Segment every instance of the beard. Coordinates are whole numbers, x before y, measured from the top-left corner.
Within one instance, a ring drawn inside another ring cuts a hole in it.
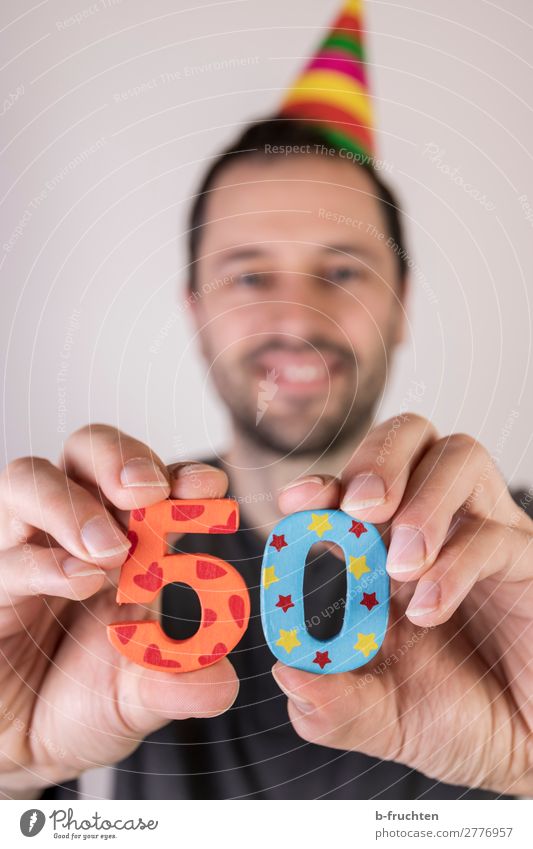
[[[342,408],[335,416],[324,412],[317,416],[305,409],[303,405],[294,404],[294,416],[292,420],[285,416],[266,415],[256,426],[255,419],[255,412],[238,405],[229,409],[234,424],[253,444],[282,456],[326,455],[359,435],[371,419],[377,400],[372,392],[372,398],[360,398],[351,394],[346,409]]]
[[[268,401],[268,380],[261,383],[267,388],[267,404],[261,405],[261,390],[257,391],[257,376],[253,370],[254,359],[267,348],[289,348],[284,344],[270,342],[239,362],[225,367],[220,359],[211,360],[213,366],[210,372],[218,393],[228,410],[234,426],[251,443],[282,456],[326,455],[346,442],[360,436],[372,419],[386,382],[388,355],[383,348],[379,357],[375,357],[370,366],[363,368],[352,351],[322,340],[313,340],[312,346],[319,351],[333,348],[342,363],[341,373],[330,379],[329,391],[320,396],[306,397],[290,396],[281,401],[275,395]]]

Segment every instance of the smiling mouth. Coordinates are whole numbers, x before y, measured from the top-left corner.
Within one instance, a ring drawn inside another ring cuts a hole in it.
[[[280,377],[285,381],[291,383],[310,383],[317,380],[324,380],[327,375],[327,371],[323,366],[307,365],[300,366],[295,364],[288,364],[280,371]]]
[[[254,363],[254,375],[260,382],[260,386],[268,385],[289,392],[295,393],[326,392],[332,382],[344,369],[345,365],[339,356],[328,353],[321,354],[315,351],[295,352],[287,350],[277,350],[261,355]]]

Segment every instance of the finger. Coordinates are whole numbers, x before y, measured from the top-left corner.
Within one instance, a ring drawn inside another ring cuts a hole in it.
[[[117,653],[102,634],[106,627],[95,628],[92,620],[86,619],[85,623],[73,623],[70,633],[75,641],[80,645],[89,665],[94,664],[103,671],[95,686],[111,719],[104,726],[114,723],[116,732],[140,740],[172,719],[184,719],[194,716],[214,716],[230,708],[238,694],[239,682],[231,662],[226,658],[208,667],[193,672],[176,674],[147,668],[137,665],[122,655]],[[153,619],[153,612],[148,605],[122,605],[118,614],[118,620]],[[108,603],[107,594],[103,592],[93,614],[103,623],[117,620],[117,612],[112,603]],[[110,674],[114,682],[111,689],[108,684]]]
[[[451,529],[452,520],[457,512],[464,516],[475,507],[476,513],[495,516],[492,506],[498,501],[502,502],[499,509],[503,516],[503,502],[510,501],[505,484],[487,451],[472,438],[462,434],[455,434],[438,441],[429,449],[414,470],[407,484],[402,501],[393,518],[391,540],[387,562],[389,574],[399,580],[414,580],[434,563]],[[483,485],[478,488],[477,484],[482,477]]]
[[[223,498],[227,492],[228,484],[228,478],[224,470],[208,464],[189,461],[177,463],[168,467],[171,484],[171,498],[192,499]]]
[[[93,424],[82,428],[71,435],[65,443],[61,463],[67,475],[82,485],[97,486],[110,503],[123,510],[145,507],[167,498],[171,490],[169,474],[164,463],[147,445],[113,427],[99,424]]]
[[[191,673],[174,674],[165,670],[158,671],[137,665],[115,651],[106,638],[106,624],[117,619],[113,593],[104,590],[86,607],[70,604],[66,615],[67,633],[54,655],[54,664],[41,689],[39,703],[44,707],[51,736],[58,735],[69,759],[84,768],[91,763],[116,763],[125,757],[146,737],[171,721],[197,717],[212,717],[230,708],[238,693],[238,680],[230,661],[226,658],[211,666]],[[118,613],[121,620],[153,618],[152,612],[141,605],[124,605]],[[65,684],[70,682],[69,691],[74,700],[70,706]]]
[[[340,491],[340,481],[332,475],[313,475],[303,477],[291,482],[280,490],[278,502],[281,511],[286,514],[304,510],[333,508],[338,507]]]
[[[226,657],[206,669],[178,675],[145,669],[139,675],[139,668],[123,670],[119,677],[117,691],[117,705],[125,725],[125,732],[136,739],[142,739],[174,718],[178,720],[194,717],[213,717],[225,712],[232,706],[238,694],[239,684],[234,668]]]
[[[40,529],[54,538],[65,549],[75,557],[113,569],[125,561],[130,543],[115,520],[96,498],[79,485],[69,479],[58,469],[45,459],[30,457],[18,460],[8,465],[0,477],[0,498],[6,514],[17,516],[24,527]],[[12,524],[3,528],[2,543],[6,549],[20,542],[16,525]]]
[[[370,683],[366,683],[365,674],[347,673],[332,675],[317,675],[286,666],[278,661],[272,670],[275,680],[288,698],[288,711],[291,722],[299,736],[308,741],[320,745],[347,750],[351,749],[386,760],[394,760],[398,750],[395,738],[397,731],[397,708],[391,676],[371,676]]]
[[[401,501],[411,473],[427,450],[437,439],[436,429],[427,419],[407,412],[401,416],[388,420],[369,432],[357,448],[342,478],[343,486],[341,508],[356,518],[363,518],[375,524],[385,522],[393,516]],[[389,450],[389,440],[392,446]]]
[[[77,600],[88,598],[102,586],[106,578],[106,572],[94,564],[73,557],[65,550],[58,548],[46,548],[30,544],[3,551],[0,558],[0,607],[11,607],[28,597],[44,595]]]
[[[461,521],[453,535],[442,549],[435,563],[418,582],[406,612],[407,617],[416,625],[431,626],[440,624],[448,620],[471,591],[476,582],[496,574],[501,578],[493,588],[497,595],[501,586],[500,581],[512,581],[529,580],[531,576],[530,553],[532,541],[532,534],[515,527],[511,532],[509,528],[491,520],[466,517]]]

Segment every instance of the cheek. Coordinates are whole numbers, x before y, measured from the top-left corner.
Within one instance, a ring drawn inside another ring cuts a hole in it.
[[[236,368],[242,359],[245,353],[260,342],[260,334],[263,329],[261,323],[245,311],[238,312],[225,310],[224,312],[215,313],[211,316],[205,315],[203,326],[200,326],[200,334],[203,350],[216,368],[222,367],[227,368],[233,364]]]
[[[341,330],[344,335],[353,349],[354,357],[361,358],[363,363],[367,362],[369,358],[369,354],[374,355],[383,346],[381,330],[374,316],[369,315],[364,309],[360,308],[351,311],[353,312],[348,316],[345,315],[342,324],[340,324]]]
[[[356,353],[364,357],[366,351],[373,351],[377,353],[386,349],[388,343],[393,305],[389,299],[374,297],[368,297],[363,301],[362,297],[357,304],[353,304],[349,309],[345,309],[343,314],[338,319],[340,327],[352,344]]]

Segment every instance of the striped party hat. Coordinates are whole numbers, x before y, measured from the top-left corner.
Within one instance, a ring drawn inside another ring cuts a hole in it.
[[[374,150],[374,138],[371,100],[369,93],[365,62],[364,31],[362,22],[363,0],[347,0],[327,36],[288,92],[278,114],[284,117],[300,118],[316,124],[335,146],[344,147],[365,158],[373,156]]]

